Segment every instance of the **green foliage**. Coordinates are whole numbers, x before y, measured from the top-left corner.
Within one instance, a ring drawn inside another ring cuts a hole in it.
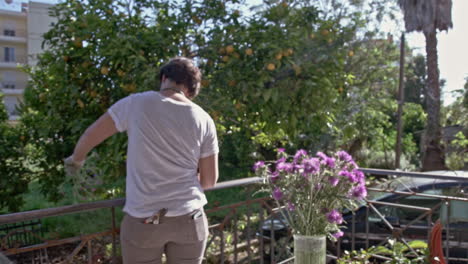
[[[450,170],[463,170],[466,166],[468,163],[468,140],[465,136],[462,131],[461,131],[456,134],[456,135],[455,139],[451,141],[449,145],[453,150],[451,153],[449,153],[447,158],[446,159],[447,165]]]
[[[177,55],[193,57],[204,73],[203,89],[196,102],[209,112],[216,123],[221,145],[221,167],[230,174],[224,180],[246,176],[253,159],[269,159],[274,157],[274,149],[280,146],[289,149],[306,148],[313,151],[344,148],[354,152],[366,147],[387,152],[393,149],[391,139],[394,133],[393,118],[396,107],[393,90],[396,86],[398,50],[392,40],[383,38],[375,31],[367,30],[370,13],[382,15],[382,5],[371,6],[367,11],[358,0],[347,3],[331,3],[326,7],[312,1],[266,1],[250,15],[241,13],[242,1],[161,1],[138,0],[129,5],[123,0],[96,0],[85,2],[67,0],[53,7],[52,14],[58,19],[53,28],[44,35],[44,44],[49,49],[40,56],[37,67],[29,69],[31,81],[25,93],[25,104],[21,110],[21,121],[24,125],[27,143],[35,150],[33,159],[36,165],[34,173],[42,191],[52,202],[62,199],[61,189],[74,185],[64,177],[62,162],[72,151],[74,145],[84,130],[118,100],[132,93],[155,89],[158,85],[157,72],[162,63]],[[86,172],[91,178],[95,173],[107,185],[83,196],[107,197],[107,189],[122,190],[125,171],[126,136],[122,134],[110,138],[95,150],[94,160]],[[404,148],[407,153],[414,152],[409,138]]]
[[[31,176],[29,166],[28,154],[32,154],[33,153],[24,146],[24,134],[21,127],[12,127],[5,122],[6,121],[0,122],[0,170],[1,174],[0,181],[0,208],[6,208],[10,211],[18,211],[24,201],[20,195],[28,191],[28,183]]]
[[[418,104],[424,107],[425,103],[425,92],[427,75],[426,70],[426,63],[425,56],[419,54],[413,58],[407,63],[405,71],[405,101],[413,103]]]
[[[6,121],[7,119],[8,121],[8,114],[5,106],[3,102],[4,97],[3,93],[0,92],[0,103],[1,101],[0,108],[0,122],[2,123]]]
[[[426,242],[417,240],[411,241],[407,245],[401,242],[397,242],[396,240],[390,239],[386,246],[372,247],[366,250],[354,251],[350,252],[345,250],[345,255],[336,262],[339,264],[352,264],[373,263],[373,255],[382,255],[391,259],[384,262],[383,263],[389,264],[421,264],[428,263],[428,246]],[[413,254],[414,250],[418,255]]]

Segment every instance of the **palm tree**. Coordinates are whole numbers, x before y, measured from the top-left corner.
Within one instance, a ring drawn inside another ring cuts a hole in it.
[[[437,44],[437,30],[447,30],[453,27],[451,14],[452,4],[452,0],[399,0],[398,3],[403,11],[406,30],[408,32],[416,31],[424,33],[426,43],[427,85],[426,94],[426,107],[428,116],[423,145],[422,166],[423,171],[446,169],[443,147],[441,143],[442,135],[442,130],[440,124],[440,108],[441,102],[438,63]]]

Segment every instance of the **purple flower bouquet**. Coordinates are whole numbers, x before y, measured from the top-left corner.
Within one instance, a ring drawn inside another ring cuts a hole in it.
[[[334,240],[344,234],[341,230],[344,221],[341,212],[345,209],[352,210],[357,208],[359,201],[366,197],[365,177],[349,154],[344,151],[338,151],[332,157],[318,151],[315,157],[311,156],[304,150],[298,150],[294,156],[288,156],[283,149],[278,149],[278,160],[271,162],[257,161],[253,168],[256,174],[264,178],[264,182],[272,196],[279,206],[290,212],[284,215],[296,235],[315,236],[325,235]]]

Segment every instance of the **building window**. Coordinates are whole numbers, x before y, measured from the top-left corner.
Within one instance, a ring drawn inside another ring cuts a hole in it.
[[[5,98],[4,96],[4,100],[6,108],[6,109],[9,115],[17,115],[18,113],[17,107],[19,102],[17,97],[6,96]]]
[[[4,36],[10,36],[14,37],[16,34],[15,30],[9,29],[4,29]]]
[[[4,61],[7,62],[14,62],[15,60],[15,48],[11,47],[5,47],[4,50]]]
[[[18,73],[13,71],[4,71],[3,74],[4,75],[0,77],[2,89],[14,89],[16,88],[17,76]]]
[[[3,82],[2,85],[3,89],[15,89],[16,85],[15,87],[15,83],[9,82]]]

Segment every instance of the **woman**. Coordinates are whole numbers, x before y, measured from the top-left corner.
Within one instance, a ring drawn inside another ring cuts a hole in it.
[[[160,92],[151,91],[133,94],[112,105],[108,111],[86,130],[77,143],[73,155],[65,160],[66,169],[70,171],[81,168],[89,151],[104,140],[117,132],[126,132],[128,136],[127,163],[125,216],[122,222],[120,236],[124,263],[161,263],[162,253],[165,253],[168,263],[201,263],[208,234],[208,226],[203,207],[207,202],[203,190],[214,186],[218,179],[218,145],[215,125],[210,116],[200,107],[191,101],[198,93],[200,89],[201,73],[190,59],[179,57],[171,60],[161,68],[159,77],[161,82]]]

